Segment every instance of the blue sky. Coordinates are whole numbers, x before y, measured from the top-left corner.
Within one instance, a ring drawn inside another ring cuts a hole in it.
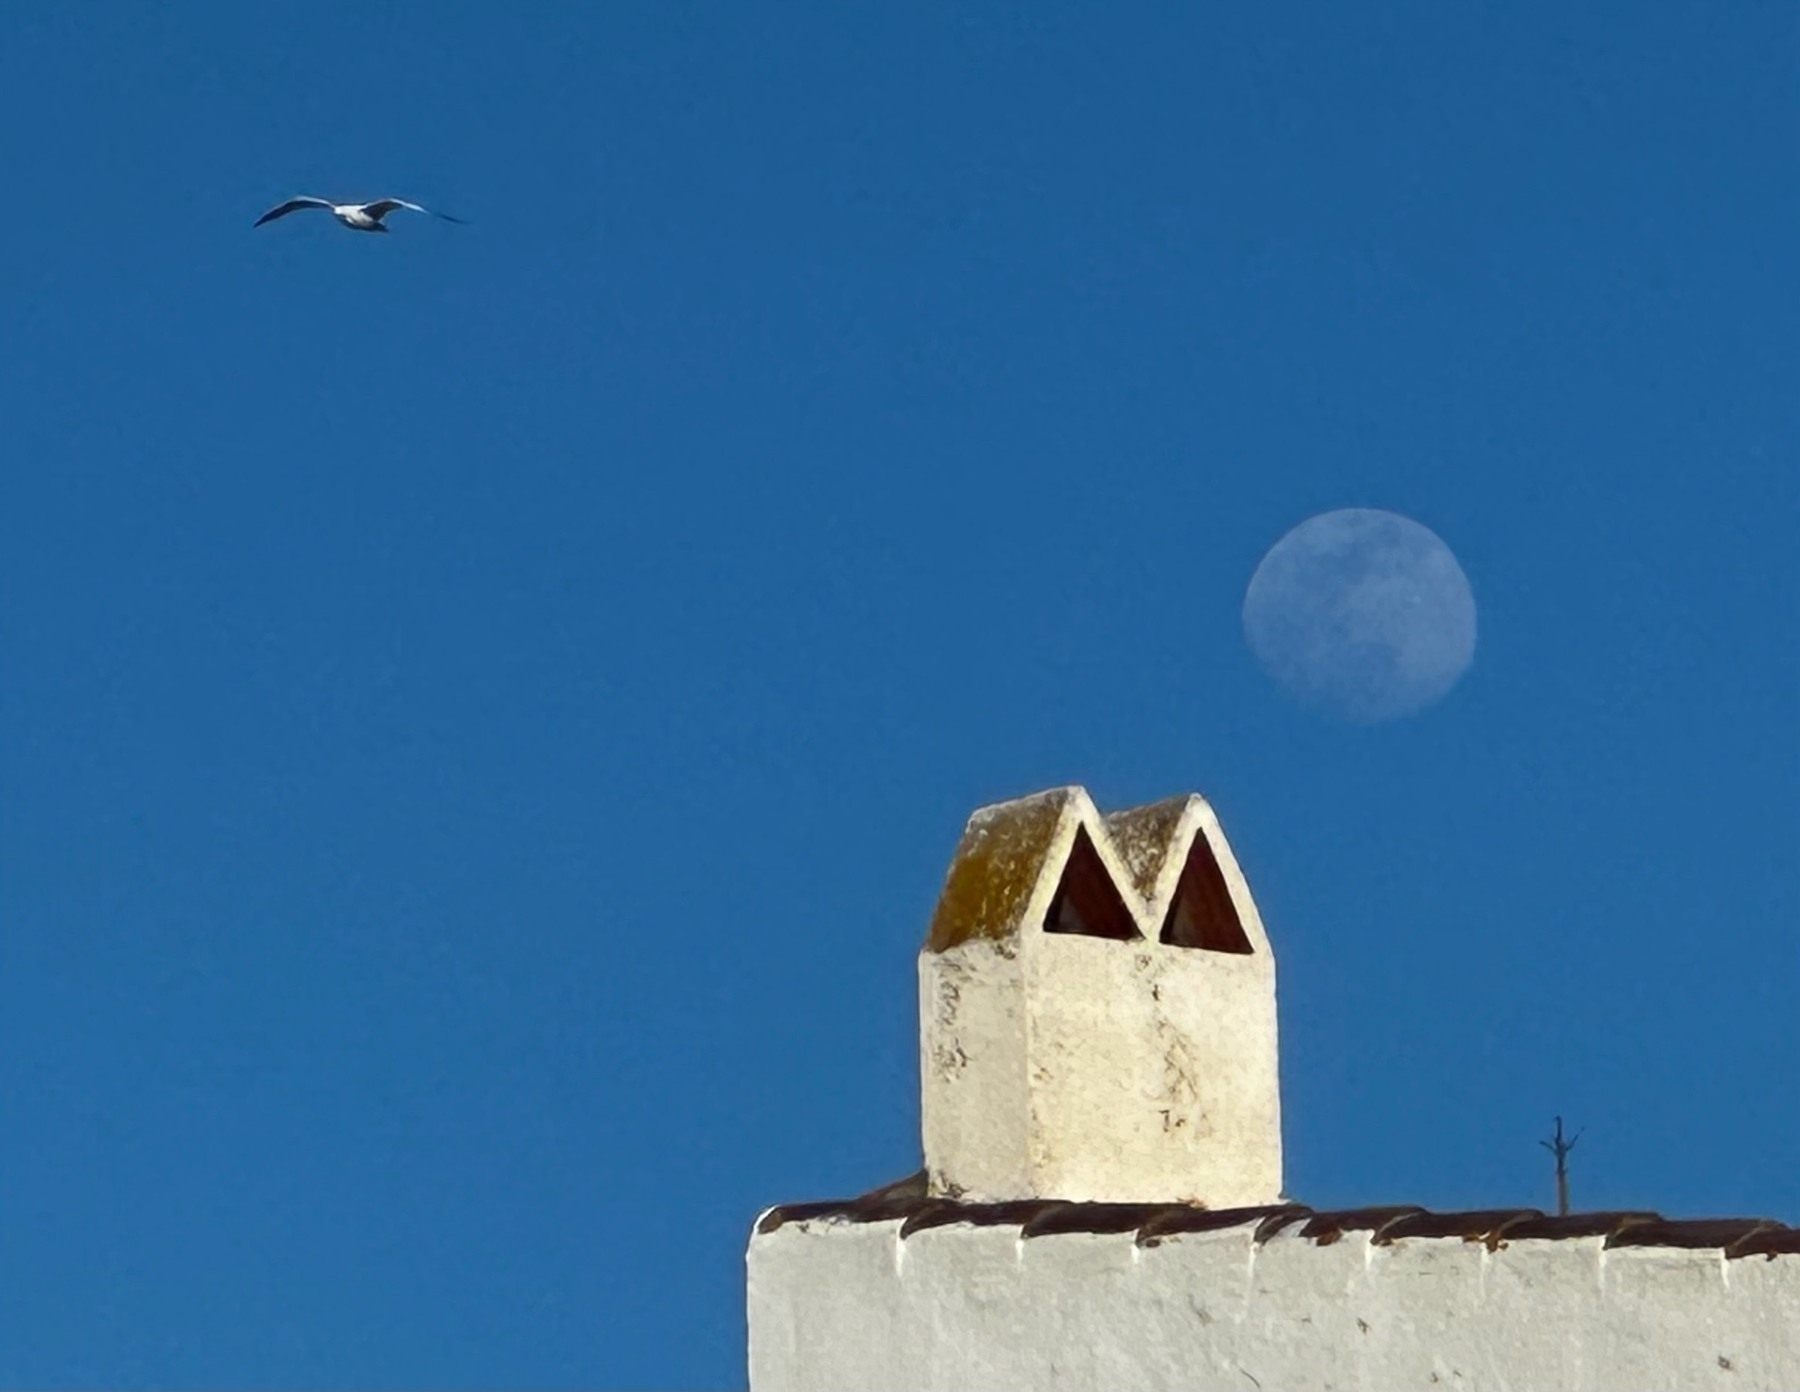
[[[1279,959],[1289,1190],[1311,1204],[1548,1205],[1551,1115],[1589,1128],[1573,1159],[1576,1204],[1800,1219],[1800,874],[1800,558],[1795,461],[1800,92],[1792,5],[1768,3],[1229,5],[106,5],[11,0],[0,19],[8,210],[0,225],[0,1231],[0,1383],[45,1386],[730,1386],[742,1383],[742,1245],[761,1205],[859,1192],[917,1167],[914,956],[962,820],[975,805],[1073,781],[1114,807],[1194,789],[1213,799],[1258,895]],[[1306,515],[1340,506],[1391,508],[1431,526],[1458,554],[1480,606],[1481,646],[1459,689],[1422,718],[1367,730],[1322,724],[1281,700],[1244,650],[1238,606],[1259,555]],[[313,214],[250,231],[262,209],[294,193],[409,197],[470,219],[358,237]]]

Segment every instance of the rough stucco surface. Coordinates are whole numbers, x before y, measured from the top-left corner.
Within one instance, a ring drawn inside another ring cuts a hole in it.
[[[922,954],[920,969],[922,1120],[929,1165],[936,1164],[934,1183],[940,1193],[989,1197],[1030,1193],[1034,1181],[1027,1135],[1032,1093],[1027,1081],[1028,1037],[1023,997],[1024,963],[1003,945],[977,939],[942,954]]]
[[[1009,957],[998,944],[980,940],[920,958],[922,1117],[925,1150],[933,1191],[981,1202],[1047,1196],[1082,1200],[1203,1202],[1217,1208],[1272,1202],[1281,1194],[1282,1168],[1273,962],[1269,955],[1241,956],[1072,936],[1038,935],[1038,942]]]
[[[1062,1233],[1025,1239],[1018,1226],[943,1225],[900,1236],[901,1223],[822,1219],[788,1223],[754,1236],[749,1252],[750,1383],[755,1392],[808,1392],[812,1389],[1233,1389],[1489,1389],[1656,1392],[1715,1387],[1736,1392],[1800,1387],[1800,1254],[1728,1258],[1718,1248],[1607,1247],[1602,1237],[1515,1241],[1496,1247],[1457,1238],[1409,1238],[1378,1246],[1367,1233],[1347,1233],[1328,1244],[1281,1232],[1259,1243],[1251,1225],[1142,1243],[1131,1234]]]
[[[980,1201],[1051,1197],[1095,1201],[1184,1201],[1220,1208],[1274,1202],[1282,1183],[1275,963],[1254,902],[1211,808],[1193,795],[1101,818],[1084,791],[1071,787],[980,810],[969,820],[919,962],[922,1135],[932,1193]],[[1044,930],[1044,919],[1081,835],[1085,835],[1137,931],[1129,940]],[[1158,941],[1191,855],[1216,868],[1224,908],[1247,951],[1216,951]]]

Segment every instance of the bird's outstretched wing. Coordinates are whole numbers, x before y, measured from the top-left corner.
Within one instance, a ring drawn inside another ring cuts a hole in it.
[[[300,209],[307,208],[320,208],[331,209],[334,205],[327,200],[310,197],[298,197],[287,201],[263,214],[252,226],[260,226]]]
[[[443,213],[434,211],[412,202],[390,198],[386,198],[364,205],[363,210],[373,218],[378,220],[397,209],[416,211],[447,221],[462,224],[465,220]]]

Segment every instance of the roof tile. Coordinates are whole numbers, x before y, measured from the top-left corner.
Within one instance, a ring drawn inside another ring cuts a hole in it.
[[[1349,1233],[1366,1232],[1377,1246],[1411,1239],[1452,1238],[1483,1242],[1492,1250],[1518,1240],[1603,1239],[1607,1248],[1719,1249],[1731,1258],[1800,1255],[1800,1230],[1772,1220],[1745,1218],[1671,1220],[1649,1211],[1614,1211],[1552,1216],[1535,1209],[1495,1209],[1440,1213],[1405,1204],[1320,1212],[1298,1204],[1215,1210],[1182,1203],[1085,1203],[1043,1199],[998,1203],[970,1203],[929,1196],[923,1172],[854,1199],[792,1204],[772,1208],[757,1222],[758,1233],[770,1233],[787,1224],[824,1219],[855,1223],[899,1222],[901,1240],[926,1229],[959,1224],[987,1227],[1018,1226],[1022,1240],[1073,1233],[1104,1235],[1135,1233],[1138,1244],[1152,1247],[1178,1235],[1251,1227],[1259,1245],[1284,1230],[1328,1246]]]

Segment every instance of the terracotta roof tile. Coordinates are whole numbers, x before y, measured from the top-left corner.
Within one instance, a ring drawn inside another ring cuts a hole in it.
[[[1562,1239],[1602,1237],[1608,1238],[1632,1224],[1660,1220],[1660,1215],[1638,1211],[1601,1211],[1597,1212],[1527,1219],[1508,1228],[1505,1240]]]
[[[1062,1203],[1040,1214],[1025,1225],[1022,1235],[1025,1239],[1065,1233],[1111,1234],[1136,1233],[1170,1205],[1143,1203]]]
[[[903,1236],[926,1228],[959,1224],[987,1227],[998,1226],[1017,1226],[1024,1229],[1046,1211],[1067,1206],[1056,1201],[1034,1200],[986,1204],[971,1204],[942,1200],[924,1200],[915,1213],[907,1218],[902,1229]]]
[[[1384,1246],[1405,1238],[1428,1238],[1460,1237],[1466,1241],[1482,1241],[1492,1246],[1518,1224],[1546,1216],[1540,1211],[1533,1209],[1502,1209],[1440,1214],[1422,1211],[1397,1219],[1381,1228],[1372,1240]]]
[[[1346,1233],[1364,1231],[1378,1234],[1388,1225],[1400,1220],[1423,1214],[1425,1210],[1416,1206],[1386,1206],[1313,1213],[1298,1230],[1300,1236],[1312,1239],[1320,1245],[1328,1245],[1341,1239]]]
[[[1262,1227],[1272,1224],[1277,1228],[1312,1212],[1303,1206],[1291,1205],[1213,1210],[1184,1205],[1166,1205],[1138,1229],[1139,1245],[1154,1246],[1166,1238],[1186,1233],[1212,1232],[1255,1224],[1260,1232]]]
[[[1626,1226],[1608,1237],[1605,1244],[1608,1248],[1621,1247],[1668,1247],[1698,1249],[1728,1249],[1762,1231],[1778,1229],[1782,1226],[1769,1220],[1735,1218],[1671,1220],[1653,1218]]]
[[[1780,1226],[1772,1226],[1742,1239],[1726,1251],[1729,1258],[1737,1259],[1759,1256],[1772,1260],[1779,1255],[1800,1255],[1800,1228]]]

